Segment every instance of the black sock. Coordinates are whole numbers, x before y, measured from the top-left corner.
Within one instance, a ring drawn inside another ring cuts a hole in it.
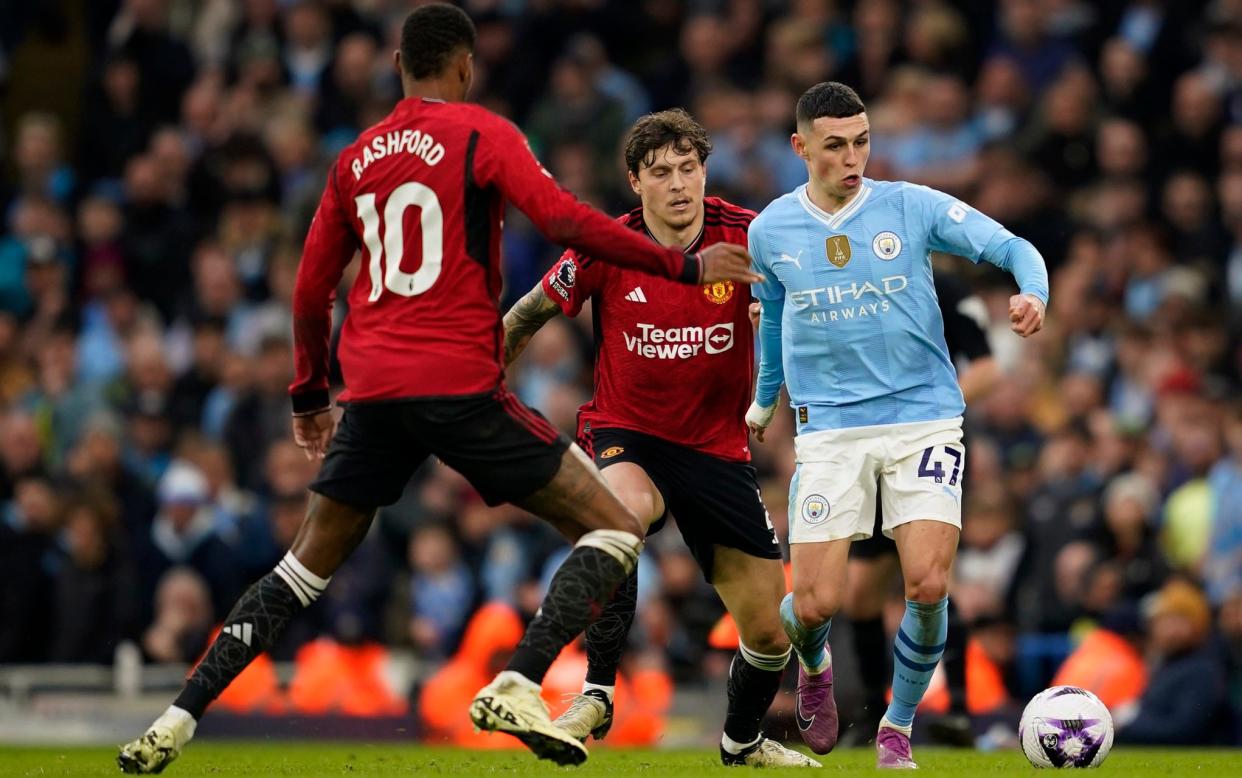
[[[251,662],[279,639],[291,619],[319,596],[327,582],[310,574],[288,554],[277,567],[254,584],[242,595],[226,619],[224,627],[203,658],[195,668],[182,691],[173,704],[187,711],[196,719],[201,718],[206,709]]]
[[[864,704],[868,707],[867,714],[868,718],[878,721],[886,706],[884,701],[886,689],[890,675],[888,664],[889,648],[886,644],[886,637],[882,618],[875,618],[852,621],[853,642],[859,667],[859,676],[864,692]]]
[[[587,683],[603,686],[615,686],[619,661],[626,646],[628,637],[635,615],[638,583],[636,572],[632,572],[621,585],[605,607],[601,615],[586,629],[586,645],[588,661],[588,668],[585,679]]]
[[[628,575],[628,571],[615,556],[593,545],[577,545],[554,575],[541,607],[519,644],[506,669],[517,672],[539,684],[556,656],[600,614],[610,598]]]
[[[948,628],[945,648],[942,659],[945,670],[950,703],[949,712],[955,714],[967,714],[966,665],[966,646],[968,637],[966,627],[950,597],[948,604]]]
[[[762,655],[753,652],[741,644],[731,663],[727,687],[728,705],[724,726],[724,734],[737,744],[750,744],[760,736],[760,725],[780,686],[784,668],[790,656],[789,651],[781,655]]]

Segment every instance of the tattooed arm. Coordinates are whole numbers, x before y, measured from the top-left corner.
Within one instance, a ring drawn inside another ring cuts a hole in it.
[[[548,321],[562,311],[559,306],[547,297],[542,284],[538,284],[515,304],[505,315],[503,320],[504,332],[504,364],[506,368],[513,362],[526,346],[535,333]]]

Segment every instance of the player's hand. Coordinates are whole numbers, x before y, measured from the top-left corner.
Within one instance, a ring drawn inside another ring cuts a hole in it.
[[[753,401],[746,413],[745,418],[747,426],[759,442],[764,442],[766,427],[770,425],[776,410],[776,403],[766,408]]]
[[[732,281],[750,284],[763,282],[764,277],[752,271],[750,267],[751,258],[746,249],[735,244],[725,243],[717,243],[699,252],[702,271],[700,282],[706,284],[728,281]]]
[[[762,306],[760,302],[752,302],[748,308],[748,315],[753,331],[757,332],[759,328]]]
[[[336,423],[330,407],[322,411],[310,415],[294,416],[292,420],[294,440],[298,446],[302,448],[308,460],[314,461],[324,458],[329,444],[334,434]]]
[[[1041,329],[1043,324],[1045,312],[1045,304],[1035,296],[1028,294],[1011,295],[1009,310],[1009,316],[1011,323],[1011,330],[1023,337],[1028,337]]]

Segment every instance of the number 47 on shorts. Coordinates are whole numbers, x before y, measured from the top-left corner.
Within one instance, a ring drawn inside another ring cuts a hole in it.
[[[933,457],[936,456],[937,449],[942,449],[945,454],[954,461],[948,481],[949,486],[957,486],[963,456],[962,452],[950,446],[946,445],[929,447],[924,450],[917,474],[922,478],[933,478],[936,484],[944,483],[945,475],[943,460],[938,458],[933,461]]]

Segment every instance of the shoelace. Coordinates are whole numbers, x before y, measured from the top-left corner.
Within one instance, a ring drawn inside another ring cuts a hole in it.
[[[600,702],[589,696],[578,693],[568,693],[561,696],[562,700],[571,699],[570,707],[561,715],[566,716],[575,713],[589,707],[594,707],[593,703]]]
[[[897,733],[884,738],[883,744],[886,749],[896,754],[903,759],[911,759],[911,750],[908,738],[900,737]]]

